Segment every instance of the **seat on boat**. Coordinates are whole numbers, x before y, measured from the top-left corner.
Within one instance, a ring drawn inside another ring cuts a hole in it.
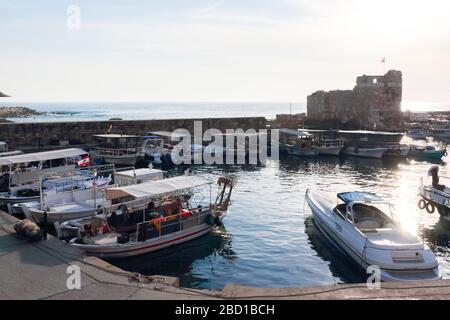
[[[358,203],[353,206],[354,221],[357,228],[361,230],[373,230],[385,228],[392,228],[392,221],[380,210],[376,207]]]

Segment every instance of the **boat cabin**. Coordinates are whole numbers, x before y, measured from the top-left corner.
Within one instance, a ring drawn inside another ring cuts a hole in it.
[[[118,187],[125,186],[144,183],[144,182],[151,181],[159,180],[164,178],[164,171],[158,169],[148,168],[143,168],[139,169],[135,169],[122,171],[117,171],[115,174],[115,182]]]
[[[337,194],[339,200],[343,202],[336,206],[333,211],[338,217],[351,223],[363,233],[375,233],[381,229],[391,229],[398,224],[398,220],[394,214],[392,206],[384,201],[382,198],[375,194],[364,192],[346,192]]]
[[[0,157],[0,170],[2,177],[3,184],[6,183],[8,188],[38,181],[40,176],[43,174],[49,174],[53,172],[70,171],[75,168],[75,161],[76,157],[82,156],[88,153],[82,149],[70,148],[72,149],[66,149],[42,152],[10,156]]]
[[[101,134],[93,136],[97,146],[96,151],[101,156],[122,156],[130,154],[134,155],[138,153],[142,144],[142,137],[135,135],[111,134]]]
[[[308,150],[312,149],[313,143],[313,136],[305,131],[284,128],[280,129],[279,128],[280,145],[282,148],[286,148],[294,150],[296,149],[301,150]]]
[[[89,238],[97,236],[96,228],[102,228],[106,224],[109,230],[119,234],[132,233],[135,240],[141,241],[171,233],[203,224],[207,218],[211,202],[204,204],[195,199],[194,193],[200,192],[199,188],[212,185],[211,181],[201,177],[191,176],[181,176],[172,178],[121,187],[110,188],[106,190],[106,198],[113,204],[103,208],[103,221],[86,221],[85,225],[95,223],[95,228],[90,227],[86,230],[82,230],[81,237],[89,243]]]

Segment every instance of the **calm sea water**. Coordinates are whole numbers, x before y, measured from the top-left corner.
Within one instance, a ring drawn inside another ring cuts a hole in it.
[[[1,101],[0,106],[22,106],[49,113],[41,116],[22,118],[9,118],[15,122],[58,121],[63,121],[70,120],[75,121],[98,120],[108,120],[111,118],[121,118],[125,120],[140,119],[162,119],[185,118],[226,117],[242,117],[263,116],[269,118],[275,118],[277,113],[298,113],[303,112],[307,109],[305,103],[285,103],[234,103],[200,102],[196,103],[142,102],[101,102],[97,103],[93,102],[47,102],[43,103],[37,102],[7,102]]]
[[[307,188],[335,193],[345,191],[363,190],[379,193],[398,205],[404,228],[418,234],[432,247],[440,262],[442,271],[450,272],[450,253],[448,243],[450,235],[450,222],[440,219],[438,213],[431,215],[417,209],[419,178],[426,173],[432,163],[402,160],[386,160],[351,158],[324,158],[312,160],[290,157],[270,162],[263,166],[193,167],[194,172],[214,179],[225,173],[233,173],[239,181],[233,195],[233,204],[222,228],[196,240],[162,251],[115,262],[120,267],[150,275],[155,274],[178,276],[182,286],[200,288],[221,289],[229,282],[264,287],[280,287],[360,282],[364,279],[351,263],[334,250],[313,225],[303,197]],[[449,175],[446,160],[440,164],[442,175]]]

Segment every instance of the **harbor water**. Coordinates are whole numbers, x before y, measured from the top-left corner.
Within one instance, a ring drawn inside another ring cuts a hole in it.
[[[306,189],[322,190],[334,195],[338,192],[360,190],[378,193],[395,204],[404,228],[421,236],[437,255],[445,279],[450,269],[449,241],[450,233],[450,222],[439,217],[438,213],[430,214],[417,208],[419,182],[431,165],[440,165],[442,175],[449,175],[446,163],[448,159],[435,163],[410,160],[368,159],[348,157],[324,157],[316,159],[304,159],[296,157],[288,157],[259,166],[198,166],[192,168],[193,172],[214,179],[225,173],[233,173],[239,180],[232,198],[233,204],[224,222],[224,227],[196,240],[154,253],[112,262],[122,268],[147,274],[165,274],[179,277],[181,286],[198,288],[221,289],[228,283],[235,283],[263,287],[282,287],[361,282],[365,280],[364,276],[353,263],[336,251],[322,236],[313,224],[304,197]]]

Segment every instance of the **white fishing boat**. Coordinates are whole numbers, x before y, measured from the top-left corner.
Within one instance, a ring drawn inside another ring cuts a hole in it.
[[[445,142],[450,142],[450,122],[447,120],[434,120],[430,125],[428,129],[429,134],[432,136]]]
[[[143,143],[142,149],[142,153],[150,159],[151,163],[155,164],[156,165],[161,165],[162,163],[162,158],[163,154],[167,153],[167,151],[164,146],[164,139],[161,137],[157,135],[148,135],[143,137],[144,142]]]
[[[100,134],[98,135],[94,135],[97,145],[93,154],[95,159],[95,157],[103,159],[105,163],[117,165],[125,165],[134,166],[138,159],[138,157],[142,155],[142,137],[134,135],[112,134]]]
[[[159,181],[149,182],[143,184],[117,188],[112,188],[107,191],[108,198],[117,204],[103,208],[103,213],[92,218],[75,221],[69,221],[58,226],[58,234],[76,229],[78,236],[69,241],[70,245],[81,249],[90,255],[108,258],[122,258],[146,253],[161,249],[197,238],[209,232],[217,226],[221,225],[229,207],[231,194],[234,184],[234,179],[227,177],[219,178],[219,192],[214,203],[211,194],[211,181],[201,177],[189,176],[180,176]],[[209,185],[210,199],[207,203],[199,203],[195,196],[201,190],[198,190]],[[133,199],[123,203],[123,199]]]
[[[402,229],[399,221],[395,214],[391,205],[375,194],[363,192],[349,192],[337,194],[337,199],[330,198],[327,194],[307,190],[305,197],[308,204],[311,209],[314,223],[326,238],[342,253],[348,256],[366,272],[369,266],[379,266],[381,274],[381,281],[396,281],[435,280],[441,278],[437,260],[432,251],[418,238]]]
[[[368,158],[372,158],[381,159],[386,151],[389,149],[385,148],[371,148],[349,147],[345,147],[341,152],[341,154],[349,156]]]
[[[439,166],[432,166],[428,171],[428,176],[431,176],[432,180],[431,182],[425,181],[422,176],[420,180],[419,194],[421,198],[418,203],[419,209],[423,210],[425,209],[429,214],[433,214],[437,210],[439,214],[443,217],[448,218],[450,214],[450,188],[445,185],[440,183],[444,178],[448,185],[450,182],[450,177],[440,176],[439,173]]]
[[[103,178],[97,176],[95,183],[84,189],[79,188],[62,192],[44,193],[40,202],[36,203],[26,203],[21,205],[26,217],[31,216],[37,222],[43,222],[45,212],[47,215],[47,223],[56,223],[81,218],[98,214],[99,210],[103,207],[111,204],[106,195],[106,190],[110,187],[111,177]],[[116,172],[115,177],[116,186],[128,186],[163,179],[164,175],[163,171],[156,169],[146,168],[136,169]]]
[[[315,158],[319,155],[319,150],[316,148],[314,148],[312,142],[313,136],[307,132],[299,130],[295,130],[286,128],[281,128],[283,129],[279,129],[280,139],[280,144],[279,148],[280,152],[295,156]]]
[[[58,175],[70,172],[75,168],[74,158],[87,154],[87,152],[81,149],[63,149],[60,150],[0,157],[1,178],[2,184],[0,187],[3,191],[0,195],[0,203],[5,205],[39,200],[39,180],[42,175],[50,175],[54,173]],[[49,181],[45,181],[44,189],[51,189],[58,186]]]

